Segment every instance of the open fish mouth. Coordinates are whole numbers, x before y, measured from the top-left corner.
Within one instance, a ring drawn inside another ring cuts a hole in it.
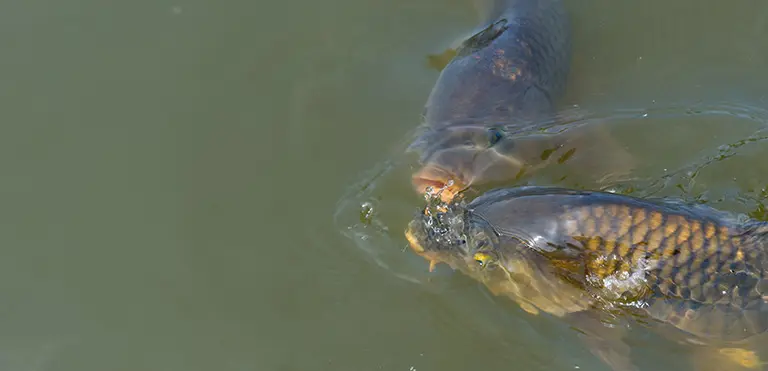
[[[443,263],[449,265],[455,269],[467,265],[466,259],[472,259],[463,248],[464,240],[452,242],[450,242],[456,240],[456,226],[449,226],[445,225],[439,226],[433,225],[433,223],[438,223],[434,217],[426,214],[418,216],[409,222],[404,232],[409,247],[412,252],[429,262],[429,271],[433,272],[437,264]],[[433,219],[428,223],[426,219]]]
[[[435,268],[439,261],[428,252],[425,249],[421,243],[416,235],[414,223],[416,222],[414,221],[409,224],[409,225],[405,232],[405,237],[408,242],[411,249],[418,255],[426,259],[429,263],[429,271],[433,272]]]
[[[466,189],[466,185],[454,175],[450,172],[434,165],[427,165],[415,173],[412,177],[412,183],[416,191],[420,194],[439,194],[441,201],[448,203],[452,201],[460,192]]]
[[[418,238],[416,236],[414,230],[414,220],[409,225],[405,232],[405,236],[411,248],[415,253],[420,254],[424,253],[425,250]]]

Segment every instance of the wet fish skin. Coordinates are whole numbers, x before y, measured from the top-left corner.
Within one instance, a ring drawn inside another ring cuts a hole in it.
[[[760,221],[739,221],[735,216],[704,205],[693,205],[671,200],[648,200],[602,192],[579,191],[548,187],[524,187],[515,189],[491,192],[469,204],[467,209],[490,224],[504,238],[517,238],[549,260],[557,269],[558,274],[609,300],[619,298],[639,304],[652,316],[671,323],[697,336],[727,340],[739,340],[768,330],[768,315],[766,269],[766,251],[768,224]],[[626,282],[633,275],[641,279],[622,287],[605,287],[606,278]]]
[[[458,47],[449,63],[443,68],[425,104],[423,116],[423,131],[409,149],[419,153],[420,168],[412,174],[412,183],[417,192],[424,193],[427,187],[448,188],[442,195],[449,199],[468,186],[512,179],[525,168],[541,161],[538,157],[544,149],[562,147],[563,137],[556,143],[548,139],[535,142],[521,142],[513,138],[516,133],[532,126],[542,126],[553,119],[557,101],[563,95],[570,70],[571,42],[570,22],[562,0],[491,0],[484,6],[483,29],[467,39]]]
[[[495,294],[509,296],[530,313],[546,312],[571,320],[588,317],[584,313],[597,313],[598,317],[610,309],[628,309],[625,313],[653,318],[681,330],[686,340],[716,348],[751,359],[754,352],[729,347],[768,331],[768,305],[766,301],[766,247],[768,243],[768,223],[755,220],[743,220],[705,205],[693,205],[670,199],[643,199],[603,192],[532,186],[502,189],[488,192],[469,203],[452,205],[446,211],[451,216],[441,219],[446,232],[432,233],[423,227],[424,221],[435,217],[426,215],[411,222],[408,233],[413,251],[429,260],[446,263],[485,284]],[[600,329],[594,320],[588,342],[592,351],[615,369],[628,367],[628,347],[616,338],[616,332]],[[479,252],[496,258],[495,265],[483,258],[483,268],[473,258]]]

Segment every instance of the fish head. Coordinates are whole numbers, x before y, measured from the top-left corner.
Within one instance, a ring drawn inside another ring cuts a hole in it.
[[[521,176],[528,161],[515,151],[515,144],[503,130],[491,127],[472,125],[457,125],[429,132],[422,142],[428,144],[423,148],[419,166],[412,175],[412,185],[418,194],[438,193],[444,202],[450,202],[457,195],[471,186],[480,185],[511,179]]]

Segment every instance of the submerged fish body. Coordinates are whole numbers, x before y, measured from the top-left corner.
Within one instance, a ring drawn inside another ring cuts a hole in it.
[[[532,135],[540,130],[559,124],[556,109],[565,89],[570,71],[571,41],[570,22],[562,0],[488,0],[492,3],[487,12],[485,28],[467,39],[458,47],[449,63],[442,70],[425,104],[423,131],[410,146],[411,150],[419,153],[419,167],[412,175],[412,184],[417,192],[426,193],[430,188],[442,190],[441,196],[446,202],[468,187],[507,184],[550,164],[559,163],[599,147],[599,155],[587,155],[582,174],[592,174],[598,179],[613,179],[626,176],[633,163],[631,156],[601,127],[574,127],[558,135],[550,134]]]
[[[484,283],[496,294],[509,296],[530,312],[542,311],[565,317],[581,312],[596,312],[619,309],[672,325],[696,343],[722,345],[747,340],[768,330],[768,283],[766,276],[768,226],[765,222],[739,220],[732,215],[707,206],[686,204],[678,201],[641,199],[608,193],[548,187],[519,187],[488,192],[465,205],[453,205],[442,215],[426,215],[411,222],[406,234],[414,251],[430,261],[446,263]],[[433,225],[443,225],[443,229],[433,229]]]
[[[425,106],[424,118],[426,123],[433,128],[441,128],[469,123],[476,124],[505,122],[503,120],[534,118],[549,114],[564,91],[570,64],[571,43],[568,17],[562,0],[495,0],[492,5],[494,9],[489,14],[485,28],[463,42],[452,59],[442,70]]]
[[[570,67],[571,43],[568,18],[561,0],[493,0],[487,15],[485,28],[462,43],[451,60],[442,70],[425,106],[424,117],[425,131],[412,146],[420,151],[421,167],[413,176],[414,187],[422,193],[427,187],[445,187],[450,179],[454,182],[444,194],[453,194],[471,184],[513,178],[528,162],[520,148],[508,138],[508,130],[548,118],[552,115],[556,101],[563,93]],[[539,148],[527,150],[527,155],[536,156]]]

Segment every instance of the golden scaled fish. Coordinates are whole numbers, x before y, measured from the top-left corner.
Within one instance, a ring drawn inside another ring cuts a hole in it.
[[[495,294],[508,296],[529,313],[537,314],[541,311],[563,318],[596,318],[605,313],[620,311],[650,318],[679,330],[686,342],[713,349],[726,361],[749,370],[762,364],[756,354],[742,345],[768,330],[768,282],[766,278],[766,251],[768,224],[760,221],[738,219],[734,215],[702,205],[693,205],[674,200],[644,199],[602,192],[531,186],[490,191],[467,204],[452,203],[437,214],[424,213],[409,223],[406,235],[412,250],[433,264],[444,263],[483,283]],[[626,345],[616,338],[617,334],[592,326],[593,336],[586,338],[593,352],[615,369],[631,369]]]

